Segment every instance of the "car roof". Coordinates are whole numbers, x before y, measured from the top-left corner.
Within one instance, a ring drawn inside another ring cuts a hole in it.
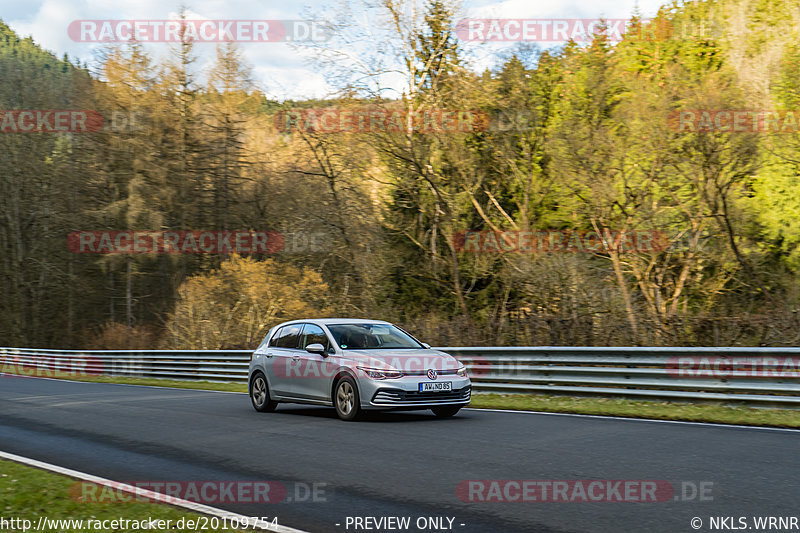
[[[312,319],[298,319],[281,323],[276,326],[276,327],[289,324],[310,322],[314,323],[327,325],[344,324],[390,324],[389,322],[378,320],[354,318],[318,318]]]

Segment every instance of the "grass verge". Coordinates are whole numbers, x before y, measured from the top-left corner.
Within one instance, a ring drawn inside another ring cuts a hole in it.
[[[800,411],[792,409],[775,409],[677,402],[663,402],[609,398],[554,396],[534,394],[487,394],[473,394],[470,407],[476,408],[499,409],[614,416],[663,420],[672,420],[772,427],[800,428]]]
[[[118,376],[94,376],[82,374],[39,372],[34,375],[30,370],[16,373],[22,376],[72,380],[73,381],[138,385],[168,387],[172,388],[193,389],[212,390],[232,392],[247,392],[247,385],[242,383],[226,383],[203,381],[189,381],[152,378],[138,378]],[[4,376],[0,375],[0,379],[5,378],[15,378],[15,373],[4,370],[7,374]]]
[[[82,527],[75,527],[76,523],[43,524],[43,530],[64,532],[109,531],[141,533],[146,528],[136,528],[132,521],[160,520],[170,520],[170,527],[165,529],[172,531],[199,531],[204,522],[208,519],[208,528],[202,531],[236,531],[235,529],[211,528],[212,518],[182,510],[168,505],[144,502],[114,503],[86,503],[73,499],[73,495],[80,494],[80,482],[68,477],[0,458],[0,515],[5,520],[18,519],[17,523],[0,523],[0,531],[22,531],[27,524],[32,531],[38,524],[41,516],[51,520],[83,520]],[[99,528],[88,525],[88,520],[100,520]],[[107,520],[119,520],[118,527],[114,528],[111,522],[102,523]],[[195,527],[188,528],[188,520],[193,520]],[[131,521],[125,525],[122,520]],[[22,520],[31,521],[25,524]]]
[[[800,428],[800,409],[758,408],[707,403],[665,402],[611,398],[556,396],[537,394],[514,394],[474,393],[469,407],[477,408],[616,416],[649,419],[686,421],[771,427]],[[79,376],[66,375],[46,377],[62,377],[79,381],[144,385],[191,389],[215,390],[233,392],[247,392],[247,385],[242,383],[222,383],[202,381],[189,381],[98,376]]]

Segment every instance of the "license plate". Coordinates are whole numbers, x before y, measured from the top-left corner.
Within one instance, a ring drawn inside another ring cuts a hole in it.
[[[419,392],[448,392],[452,391],[452,382],[423,382],[419,384]]]

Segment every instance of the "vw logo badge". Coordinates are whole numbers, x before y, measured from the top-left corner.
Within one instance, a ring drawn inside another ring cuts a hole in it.
[[[438,375],[436,371],[433,369],[429,369],[427,372],[427,377],[432,380],[436,380]]]

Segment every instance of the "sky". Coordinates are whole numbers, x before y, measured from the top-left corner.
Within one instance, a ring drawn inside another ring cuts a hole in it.
[[[37,44],[61,57],[65,53],[93,66],[103,45],[95,42],[83,42],[67,29],[73,21],[121,20],[146,21],[176,19],[182,5],[186,6],[189,20],[305,20],[324,21],[336,16],[360,28],[357,39],[349,40],[341,35],[309,46],[280,42],[244,42],[239,45],[245,60],[250,66],[256,86],[271,98],[278,100],[331,96],[337,86],[327,69],[314,62],[320,57],[319,46],[327,46],[346,53],[338,55],[339,71],[355,71],[353,66],[367,58],[391,53],[383,50],[374,34],[369,36],[370,25],[378,26],[375,13],[362,8],[359,0],[351,0],[352,11],[343,11],[342,0],[301,0],[297,2],[269,0],[0,0],[0,18],[22,37],[31,36]],[[497,2],[482,0],[464,0],[456,19],[540,19],[551,20],[574,19],[628,19],[636,9],[643,18],[652,17],[666,0],[508,0]],[[475,69],[491,68],[518,43],[511,42],[485,43],[462,40],[462,46]],[[208,41],[196,44],[199,69],[206,69],[213,61],[216,46]],[[147,43],[146,48],[156,57],[166,54],[171,45],[166,43]],[[399,80],[390,76],[383,81],[385,86],[395,87]],[[539,43],[542,48],[557,46],[556,42]]]

